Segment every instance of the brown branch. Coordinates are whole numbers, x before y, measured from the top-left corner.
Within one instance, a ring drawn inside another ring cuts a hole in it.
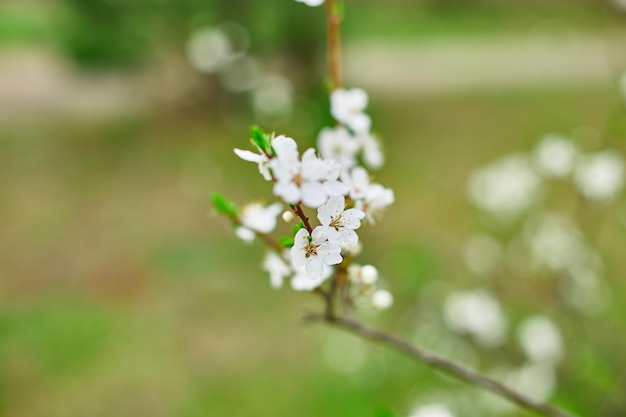
[[[571,413],[548,404],[536,401],[519,392],[512,389],[503,384],[484,375],[473,369],[439,356],[407,342],[391,334],[374,328],[368,327],[356,321],[340,317],[335,317],[322,314],[308,314],[303,320],[310,322],[325,322],[333,326],[347,331],[361,337],[380,344],[409,356],[451,376],[487,390],[514,403],[523,408],[548,417],[575,417]]]
[[[339,13],[337,0],[325,0],[325,11],[327,26],[327,48],[330,83],[330,90],[341,88],[343,84],[342,79],[341,53],[340,34],[340,27],[342,19]]]
[[[295,205],[294,206],[294,211],[296,214],[302,221],[306,228],[309,233],[310,234],[311,234],[313,230],[309,222],[309,218],[305,215],[303,211],[300,203],[299,203]]]

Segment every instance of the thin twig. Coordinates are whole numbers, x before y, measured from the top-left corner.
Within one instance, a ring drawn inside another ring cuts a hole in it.
[[[342,80],[340,31],[341,17],[339,13],[337,2],[336,0],[326,0],[325,5],[325,11],[327,26],[327,47],[330,83],[330,90],[341,88],[343,84]]]
[[[391,334],[374,328],[368,327],[356,321],[340,317],[334,317],[322,314],[310,314],[304,317],[304,321],[315,322],[325,322],[333,326],[350,332],[364,338],[381,344],[427,364],[451,376],[482,388],[511,401],[521,407],[547,417],[575,417],[571,413],[548,404],[536,401],[519,392],[472,369],[413,345]]]
[[[309,233],[310,234],[312,233],[313,229],[310,224],[309,221],[308,217],[305,215],[303,211],[300,203],[294,205],[294,211],[299,218],[301,219],[304,225]]]

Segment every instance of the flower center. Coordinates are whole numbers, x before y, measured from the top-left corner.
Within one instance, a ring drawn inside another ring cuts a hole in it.
[[[305,257],[308,258],[312,256],[317,256],[317,249],[318,245],[316,245],[311,242],[308,242],[304,249],[305,251]]]
[[[303,179],[301,173],[295,173],[292,178],[292,182],[298,186],[300,186],[302,185]]]

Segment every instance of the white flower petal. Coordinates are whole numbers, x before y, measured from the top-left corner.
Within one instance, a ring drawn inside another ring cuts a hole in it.
[[[304,182],[301,187],[302,203],[306,206],[312,208],[317,208],[326,202],[327,198],[324,188],[321,183],[317,182]]]

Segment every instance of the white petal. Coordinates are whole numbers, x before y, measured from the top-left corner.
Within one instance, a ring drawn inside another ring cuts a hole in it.
[[[341,249],[339,245],[333,242],[327,241],[320,245],[317,249],[317,257],[323,261],[326,265],[332,265],[341,263],[343,259],[341,255]]]
[[[330,216],[334,219],[338,218],[343,212],[345,208],[345,200],[344,196],[334,196],[330,197],[325,205],[328,208]]]
[[[283,136],[281,135],[273,138],[271,143],[274,150],[279,158],[285,160],[289,160],[298,159],[298,151],[296,142],[292,138]]]
[[[313,256],[308,258],[305,267],[308,277],[313,280],[318,280],[322,278],[324,270],[324,266],[322,262],[318,257]]]
[[[356,232],[354,230],[350,229],[342,228],[340,231],[341,236],[344,243],[350,246],[356,246],[358,243],[358,236]]]
[[[324,181],[323,185],[325,193],[330,196],[344,196],[350,192],[350,187],[346,184],[342,182],[338,181]]]
[[[296,185],[291,182],[282,182],[282,181],[274,184],[273,190],[274,194],[281,197],[286,202],[291,204],[295,204],[299,202],[301,197],[301,193],[300,189]]]
[[[367,115],[363,113],[360,113],[353,115],[348,119],[346,120],[346,124],[354,131],[358,133],[369,132],[371,125],[371,118]]]
[[[237,237],[238,237],[242,240],[247,243],[251,243],[255,238],[255,232],[250,229],[246,227],[240,226],[235,229],[235,233]]]
[[[328,208],[326,204],[319,207],[317,216],[319,221],[320,221],[321,225],[325,226],[329,226],[331,221],[331,216]]]
[[[355,229],[359,228],[361,224],[360,220],[365,217],[365,213],[358,209],[349,209],[344,212],[341,216],[341,225],[346,228]]]
[[[260,163],[267,160],[267,156],[266,158],[265,155],[255,153],[247,150],[243,150],[236,148],[234,150],[237,156],[246,161],[254,162],[256,163]]]
[[[327,196],[321,183],[317,182],[305,182],[301,187],[302,202],[305,206],[313,208],[317,208],[326,202]]]

